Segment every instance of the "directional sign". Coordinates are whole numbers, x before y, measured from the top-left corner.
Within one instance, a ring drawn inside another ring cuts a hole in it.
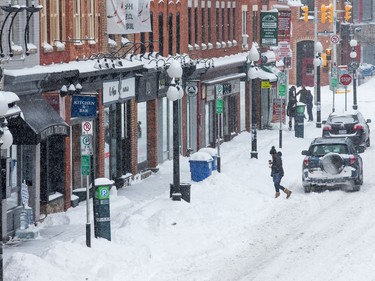
[[[82,155],[81,158],[81,174],[84,175],[89,176],[90,174],[90,156],[88,155]]]
[[[337,83],[338,85],[337,78],[336,77],[332,77],[331,80],[331,87],[336,88],[337,88]]]
[[[218,114],[222,114],[223,112],[223,99],[217,99],[216,102],[216,113]]]
[[[278,93],[279,97],[285,97],[286,93],[286,85],[284,84],[279,84],[278,87]]]
[[[339,79],[340,79],[340,83],[343,85],[347,86],[348,85],[352,82],[352,77],[348,74],[342,74]]]

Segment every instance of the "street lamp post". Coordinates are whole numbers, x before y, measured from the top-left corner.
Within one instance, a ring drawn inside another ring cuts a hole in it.
[[[357,45],[357,40],[353,39],[349,41],[351,42],[350,43],[351,49],[350,56],[352,60],[351,64],[350,65],[352,70],[353,76],[353,109],[356,110],[358,109],[357,100],[357,90],[356,71],[358,67],[357,62],[356,64],[355,60],[357,56],[356,49],[355,49]]]
[[[317,128],[321,128],[321,91],[320,74],[321,58],[320,56],[323,50],[323,48],[322,44],[318,41],[317,40],[314,47],[316,55],[313,62],[315,69],[316,83],[315,88],[316,86],[316,90],[317,110],[317,119],[316,126]]]
[[[183,70],[179,61],[174,59],[173,58],[167,70],[168,75],[172,78],[170,85],[167,91],[167,98],[173,102],[173,183],[170,187],[170,195],[173,201],[180,201],[182,196],[181,192],[180,183],[180,176],[179,141],[180,136],[179,131],[179,101],[183,96],[183,91],[181,85],[179,84],[182,77]]]
[[[11,146],[13,142],[13,138],[12,135],[9,130],[6,126],[7,122],[4,116],[5,116],[8,110],[8,103],[5,98],[2,92],[0,92],[0,150],[7,149]],[[0,239],[0,281],[4,280],[3,279],[3,195],[1,191],[0,194]]]
[[[257,124],[256,103],[256,98],[254,81],[257,77],[258,78],[257,68],[254,63],[258,61],[260,57],[259,53],[254,44],[253,44],[250,50],[247,58],[250,65],[249,69],[248,70],[248,78],[251,82],[251,138],[251,158],[258,158],[257,147]]]

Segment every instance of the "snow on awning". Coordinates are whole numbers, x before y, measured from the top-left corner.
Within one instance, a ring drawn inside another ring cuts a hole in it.
[[[36,145],[42,140],[52,135],[63,135],[65,136],[69,134],[69,126],[51,105],[45,100],[41,94],[33,94],[31,95],[20,96],[20,100],[18,104],[23,113],[20,116],[15,118],[10,118],[8,121],[8,127],[13,136],[13,144],[19,144]]]
[[[211,85],[220,83],[225,82],[230,80],[241,79],[246,77],[246,74],[244,73],[236,73],[238,74],[234,74],[223,76],[221,76],[217,78],[209,80],[202,81],[202,83],[206,84],[207,85]]]

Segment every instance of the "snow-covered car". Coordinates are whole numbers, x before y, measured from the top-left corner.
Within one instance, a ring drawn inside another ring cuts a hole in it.
[[[364,152],[365,148],[363,147],[356,147],[350,138],[320,138],[313,139],[308,150],[303,150],[301,155],[305,155],[302,166],[302,184],[306,193],[324,188],[329,189],[338,188],[343,188],[346,190],[359,191],[360,187],[363,183],[363,162],[359,153]]]
[[[322,131],[322,136],[327,138],[342,137],[349,137],[353,141],[356,146],[370,147],[370,129],[368,123],[372,123],[370,119],[365,119],[361,113],[355,109],[351,111],[347,111],[343,113],[332,112],[328,117],[326,121],[322,120],[324,125]]]

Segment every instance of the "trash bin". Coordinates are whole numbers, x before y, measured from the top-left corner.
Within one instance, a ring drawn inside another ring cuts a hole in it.
[[[213,148],[205,147],[206,148],[202,148],[198,151],[201,152],[205,152],[209,154],[213,159],[212,166],[212,171],[218,170],[217,169],[217,150]]]
[[[304,138],[304,128],[305,110],[306,104],[299,102],[298,102],[296,106],[295,126],[295,137],[302,138]]]
[[[191,180],[197,182],[204,180],[212,174],[212,165],[213,159],[210,154],[209,154],[205,152],[197,152],[193,154],[192,155],[189,161],[190,164]]]

